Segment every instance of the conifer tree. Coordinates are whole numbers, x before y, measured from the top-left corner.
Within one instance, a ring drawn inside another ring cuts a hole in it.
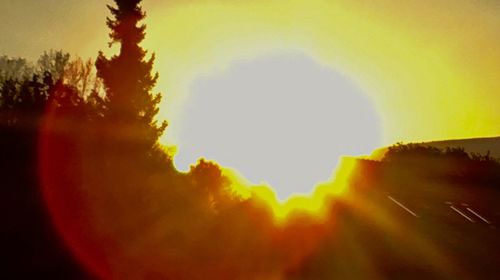
[[[152,90],[158,80],[158,73],[153,74],[152,70],[155,57],[154,54],[147,60],[146,52],[140,45],[145,36],[145,25],[140,23],[146,16],[140,5],[141,0],[115,0],[116,7],[108,6],[113,18],[107,18],[107,25],[110,29],[111,44],[120,43],[120,53],[108,59],[100,52],[96,61],[97,74],[103,81],[106,90],[107,102],[107,116],[116,125],[115,129],[126,135],[132,136],[139,146],[152,149],[167,126],[166,122],[159,124],[153,119],[158,112],[158,104],[161,99],[160,94],[153,94]]]

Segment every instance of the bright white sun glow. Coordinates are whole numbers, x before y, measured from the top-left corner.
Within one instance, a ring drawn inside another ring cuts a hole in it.
[[[340,156],[368,154],[381,143],[381,131],[379,117],[370,99],[359,90],[348,78],[302,54],[284,54],[259,57],[252,60],[236,61],[226,70],[216,74],[199,77],[193,81],[183,116],[179,138],[179,150],[175,160],[176,167],[185,170],[200,157],[214,160],[223,166],[234,168],[253,183],[268,183],[276,191],[278,198],[285,199],[291,195],[309,193],[318,182],[325,181],[331,177]]]

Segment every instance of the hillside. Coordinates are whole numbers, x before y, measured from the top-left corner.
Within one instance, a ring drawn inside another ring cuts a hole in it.
[[[453,147],[463,147],[467,153],[474,153],[485,154],[489,151],[491,156],[495,158],[500,158],[500,135],[499,137],[477,138],[463,139],[449,140],[437,141],[425,142],[419,143],[426,145],[438,148]],[[377,149],[371,154],[371,158],[377,160],[382,159],[384,155],[387,150],[387,147],[383,147],[378,149]]]

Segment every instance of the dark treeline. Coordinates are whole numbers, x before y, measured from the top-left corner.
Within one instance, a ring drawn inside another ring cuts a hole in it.
[[[411,143],[407,144],[398,143],[388,148],[382,161],[394,174],[393,177],[399,176],[397,174],[413,175],[423,179],[427,179],[447,183],[466,185],[473,187],[481,186],[490,187],[496,187],[500,186],[500,161],[490,156],[489,151],[485,154],[471,153],[466,152],[464,148],[460,147],[448,147],[442,149],[422,144]]]
[[[180,219],[199,218],[214,209],[221,209],[237,200],[228,192],[223,192],[227,186],[218,166],[203,159],[186,174],[176,172],[169,155],[158,144],[158,139],[166,128],[166,123],[157,124],[154,119],[161,96],[150,94],[158,75],[151,75],[153,59],[144,61],[145,52],[138,48],[122,50],[121,54],[110,59],[100,55],[95,64],[90,60],[74,59],[62,51],[50,51],[42,54],[37,62],[33,63],[20,58],[0,57],[0,177],[2,181],[0,191],[0,204],[2,208],[2,254],[7,257],[1,273],[21,278],[74,279],[86,279],[92,277],[77,262],[57,231],[43,194],[43,175],[49,178],[46,187],[58,197],[50,202],[56,206],[55,211],[60,210],[82,214],[72,214],[69,221],[59,220],[62,226],[84,223],[88,216],[80,207],[78,197],[90,193],[105,204],[105,212],[100,213],[102,220],[124,223],[133,219],[134,228],[127,228],[128,233],[140,232],[146,217],[153,211],[164,211],[176,205],[182,210],[189,209],[196,212],[187,217],[183,215]],[[160,185],[169,189],[161,192],[163,198],[151,192]],[[159,203],[159,209],[151,209]]]
[[[4,273],[23,277],[45,276],[63,279],[64,277],[79,278],[85,275],[72,259],[64,248],[50,221],[42,199],[39,181],[38,152],[39,131],[43,116],[49,104],[72,111],[81,118],[93,119],[98,116],[102,99],[99,95],[100,87],[97,79],[90,74],[91,66],[80,59],[70,60],[69,55],[60,51],[52,51],[43,54],[35,64],[19,58],[0,57],[0,153],[1,203],[2,227],[3,255],[7,256]]]
[[[121,246],[120,242],[133,242],[145,228],[158,219],[158,212],[169,214],[176,207],[180,209],[169,215],[178,221],[207,219],[215,211],[220,211],[241,200],[230,192],[218,166],[202,160],[187,174],[176,172],[170,157],[157,142],[167,127],[167,122],[157,123],[155,119],[161,96],[152,92],[159,75],[152,72],[154,57],[146,58],[146,51],[139,46],[145,35],[145,27],[138,24],[145,16],[137,1],[116,1],[116,7],[108,6],[114,18],[107,21],[112,42],[120,45],[120,53],[108,59],[100,52],[95,62],[74,58],[62,51],[47,51],[34,63],[21,58],[0,57],[0,176],[2,180],[0,191],[2,214],[2,255],[7,256],[1,273],[19,278],[66,279],[90,278],[89,274],[112,278],[116,276],[105,270],[107,260],[117,258],[109,248],[96,248],[80,255],[78,246],[66,246],[73,241],[86,245],[115,243],[113,248]],[[114,232],[105,232],[105,227],[98,227],[100,222],[117,224],[108,227],[125,234],[117,241]],[[186,230],[179,226],[175,232]],[[178,266],[179,272],[187,268]],[[93,199],[87,201],[87,195]]]

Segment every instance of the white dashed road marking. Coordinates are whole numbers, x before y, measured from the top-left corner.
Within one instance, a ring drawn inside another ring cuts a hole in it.
[[[415,217],[417,217],[419,216],[412,211],[406,207],[401,203],[392,197],[390,196],[388,196],[389,199],[396,204],[402,208]]]
[[[459,214],[466,219],[472,223],[474,223],[474,220],[469,217],[456,208],[452,205],[450,205],[450,208]]]
[[[488,224],[491,224],[488,220],[483,217],[476,212],[471,209],[472,208],[467,207],[466,209],[477,217],[483,221]]]

